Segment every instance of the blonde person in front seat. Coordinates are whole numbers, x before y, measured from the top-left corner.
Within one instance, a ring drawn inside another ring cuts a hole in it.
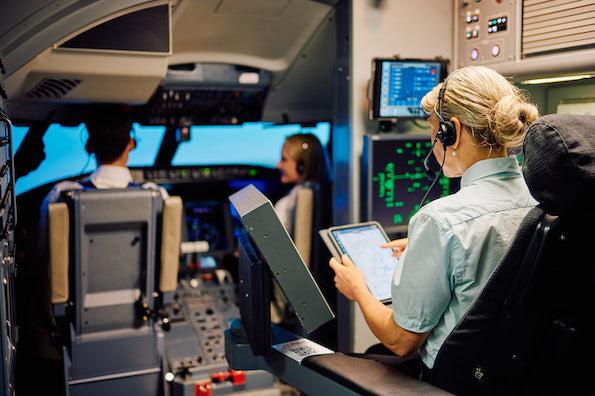
[[[276,167],[281,172],[281,182],[284,184],[296,184],[290,192],[275,204],[275,210],[283,225],[291,235],[294,222],[294,212],[298,193],[300,189],[304,187],[304,183],[311,182],[317,183],[322,187],[327,186],[331,179],[329,170],[328,159],[324,148],[316,136],[309,133],[300,133],[287,137],[282,147],[281,158]]]
[[[429,115],[428,120],[432,128],[433,153],[447,177],[461,177],[461,190],[455,194],[438,199],[421,208],[409,223],[408,239],[395,241],[383,246],[394,249],[400,260],[392,279],[392,308],[384,305],[375,299],[366,286],[363,275],[345,255],[340,262],[332,258],[329,264],[335,272],[335,286],[347,297],[359,305],[371,330],[385,346],[401,358],[419,350],[419,357],[414,357],[417,369],[403,370],[417,377],[421,370],[431,370],[440,347],[482,290],[493,270],[505,253],[524,216],[536,203],[529,193],[516,159],[507,156],[508,149],[520,146],[529,125],[539,117],[536,107],[528,103],[520,91],[494,70],[484,67],[471,66],[454,71],[445,82],[438,85],[422,99],[423,108]]]

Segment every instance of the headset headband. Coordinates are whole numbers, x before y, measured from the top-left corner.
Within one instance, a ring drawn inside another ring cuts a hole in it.
[[[441,120],[444,121],[444,119],[442,111],[442,102],[443,102],[446,91],[447,82],[448,80],[448,76],[444,81],[438,95],[438,115]]]

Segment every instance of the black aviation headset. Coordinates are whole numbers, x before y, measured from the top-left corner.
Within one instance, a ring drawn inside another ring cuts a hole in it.
[[[421,207],[432,189],[443,173],[443,168],[446,157],[446,151],[448,146],[452,146],[456,141],[456,129],[453,123],[449,120],[445,120],[443,115],[442,106],[446,90],[448,78],[446,78],[441,87],[438,96],[438,110],[436,114],[438,118],[438,128],[436,136],[423,162],[426,174],[432,183],[424,195],[419,205]],[[444,154],[439,172],[437,173],[428,166],[428,161],[433,152],[434,147],[439,140],[443,144]]]
[[[306,162],[302,156],[297,162],[297,171],[300,176],[304,175],[306,171]],[[300,143],[300,146],[305,153],[310,147],[309,143],[304,140]]]
[[[449,119],[448,121],[444,119],[442,109],[442,105],[446,91],[447,84],[448,78],[446,78],[439,92],[438,99],[438,110],[437,114],[438,118],[438,131],[436,137],[437,141],[438,140],[442,143],[445,150],[447,146],[453,145],[456,141],[456,129],[453,123]]]

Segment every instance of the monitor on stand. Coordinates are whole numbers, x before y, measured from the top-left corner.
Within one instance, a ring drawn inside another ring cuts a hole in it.
[[[334,314],[296,248],[277,216],[270,201],[252,185],[250,185],[230,196],[230,201],[239,215],[243,226],[243,234],[240,240],[240,259],[239,278],[240,288],[239,299],[243,326],[255,354],[265,354],[270,348],[271,333],[270,312],[270,278],[274,278],[277,282],[305,331],[309,333],[334,318]]]

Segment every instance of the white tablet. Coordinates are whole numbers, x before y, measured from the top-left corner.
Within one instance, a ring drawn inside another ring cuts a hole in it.
[[[398,258],[392,256],[392,249],[384,249],[379,246],[390,241],[382,227],[378,222],[367,222],[328,228],[329,236],[337,250],[343,254],[346,254],[363,273],[368,287],[372,294],[379,300],[384,303],[391,303],[391,284],[394,271],[399,262]]]

